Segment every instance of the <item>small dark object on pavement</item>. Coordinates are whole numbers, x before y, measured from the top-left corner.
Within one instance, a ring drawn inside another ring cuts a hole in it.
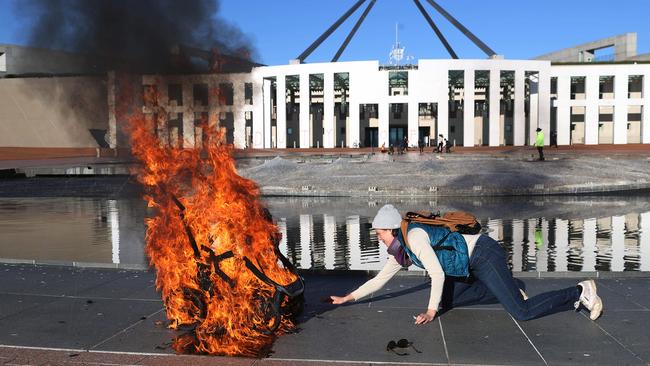
[[[423,353],[413,346],[413,342],[409,342],[408,340],[403,338],[397,341],[392,340],[387,344],[386,349],[387,351],[391,351],[398,355],[403,356],[408,355],[408,353],[406,352],[399,352],[394,349],[397,348],[406,348],[410,347],[418,353]]]

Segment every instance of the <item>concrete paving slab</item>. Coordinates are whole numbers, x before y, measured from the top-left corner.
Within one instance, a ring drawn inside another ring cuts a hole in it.
[[[650,311],[645,310],[639,311],[622,311],[614,310],[606,313],[597,321],[596,325],[611,336],[625,348],[629,350],[644,362],[650,364],[650,336],[648,329],[650,322]]]
[[[297,333],[285,335],[279,338],[273,347],[273,353],[270,358],[306,360],[322,360],[394,363],[448,363],[438,322],[436,321],[426,326],[415,326],[411,317],[413,311],[398,309],[389,312],[371,311],[365,306],[358,304],[348,306],[342,306],[317,316],[300,325],[301,330]],[[414,343],[415,347],[423,353],[418,353],[412,348],[397,350],[409,354],[402,357],[385,349],[390,340],[398,341],[402,337]]]
[[[22,265],[0,264],[0,273],[3,273],[3,281],[0,281],[0,293],[34,294],[62,296],[60,295],[75,296],[80,292],[96,286],[104,284],[126,276],[127,271],[111,271],[95,269],[83,269],[61,266],[38,266]]]
[[[600,280],[599,283],[601,287],[611,290],[618,297],[624,298],[628,301],[647,310],[650,310],[650,281],[642,278],[637,279],[635,278],[627,278],[625,279],[616,279]]]
[[[572,312],[562,312],[538,319],[519,323],[522,328],[549,364],[554,365],[573,365],[577,364],[592,365],[596,364],[603,365],[635,365],[644,363],[627,350],[612,337],[603,331],[599,325],[608,315],[604,314],[598,322],[593,322],[584,314],[579,314]]]
[[[91,349],[101,351],[128,352],[163,354],[174,354],[175,352],[171,346],[174,338],[181,333],[167,328],[168,321],[162,308],[161,311],[138,322],[131,327],[120,331],[99,343]]]
[[[160,294],[155,290],[155,274],[150,271],[126,271],[124,276],[119,278],[119,280],[107,282],[81,291],[77,295],[81,297],[105,297],[117,299],[130,299],[161,300]]]
[[[3,319],[27,310],[47,304],[57,300],[57,297],[24,295],[16,294],[4,294],[0,293],[0,319]]]
[[[503,310],[481,310],[468,308],[470,309],[454,309],[444,314],[440,319],[449,356],[450,364],[460,364],[537,365],[544,365],[544,360],[540,357],[508,313]]]
[[[63,298],[51,303],[29,309],[13,316],[0,320],[0,344],[64,348],[87,349],[139,321],[144,317],[149,316],[160,309],[160,303],[128,300],[89,300],[73,298]]]

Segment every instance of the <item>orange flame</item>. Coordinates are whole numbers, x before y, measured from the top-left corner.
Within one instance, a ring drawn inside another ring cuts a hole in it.
[[[238,175],[231,154],[231,146],[222,143],[223,133],[214,126],[203,125],[203,157],[200,148],[186,149],[165,146],[155,133],[160,122],[140,116],[128,120],[133,155],[141,161],[142,165],[138,172],[138,179],[146,188],[145,200],[156,209],[156,215],[146,220],[146,252],[157,271],[156,286],[161,292],[170,328],[193,327],[193,335],[179,338],[174,344],[175,350],[217,355],[261,356],[268,350],[276,336],[291,329],[293,325],[290,313],[275,318],[273,300],[279,298],[277,288],[269,281],[264,281],[250,269],[252,265],[282,287],[301,281],[293,271],[280,263],[277,244],[281,235],[261,203],[259,189],[255,183]],[[283,296],[280,303],[285,307],[291,300],[290,296]]]

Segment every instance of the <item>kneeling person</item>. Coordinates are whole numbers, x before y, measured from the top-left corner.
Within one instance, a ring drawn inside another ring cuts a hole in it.
[[[415,324],[425,324],[432,321],[441,307],[447,309],[459,306],[499,302],[516,320],[530,320],[561,311],[576,309],[581,305],[590,311],[590,317],[593,321],[600,316],[603,306],[602,301],[598,295],[595,282],[591,280],[581,282],[576,286],[544,293],[528,298],[521,288],[522,282],[514,278],[508,267],[506,253],[495,240],[484,234],[468,235],[450,231],[443,227],[414,223],[408,225],[406,241],[399,230],[402,220],[400,213],[391,205],[384,205],[373,219],[372,226],[376,231],[379,240],[387,246],[390,256],[381,271],[373,278],[346,296],[331,296],[333,304],[341,304],[351,301],[356,301],[380,289],[402,268],[414,264],[426,270],[431,278],[431,289],[427,309],[416,317]],[[464,277],[473,281],[453,281],[450,277],[445,284],[445,274],[456,277]],[[446,291],[443,299],[443,286]]]

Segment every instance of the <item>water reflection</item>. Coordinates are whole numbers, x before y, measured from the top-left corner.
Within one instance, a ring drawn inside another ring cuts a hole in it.
[[[394,203],[400,210],[465,210],[477,214],[486,233],[502,244],[507,250],[514,271],[650,271],[650,214],[647,197],[558,197],[466,199],[450,198],[433,201],[403,200],[367,200],[340,198],[282,198],[265,198],[283,236],[280,245],[281,251],[301,269],[376,270],[381,268],[387,257],[385,247],[379,244],[370,223],[377,209],[386,202]],[[147,261],[144,252],[144,219],[147,212],[145,203],[139,198],[110,199],[84,198],[0,198],[0,261],[31,260],[39,262],[69,264],[73,262],[84,262],[146,267]]]
[[[72,264],[74,262],[146,265],[146,260],[143,248],[145,205],[132,199],[107,200],[103,199],[67,197],[63,198],[0,198],[0,259],[29,260],[46,263]]]
[[[533,206],[540,208],[546,205],[557,209],[539,209],[546,215],[550,214],[557,217],[542,217],[514,218],[517,214],[526,215],[516,210],[503,211],[503,207],[511,207],[511,200],[522,200],[518,198],[502,199],[502,205],[494,205],[492,210],[482,208],[478,214],[485,233],[499,242],[508,252],[513,271],[650,271],[650,215],[644,196],[639,200],[633,199],[626,205],[621,205],[621,198],[609,198],[605,197],[576,199],[572,204],[564,197],[552,199],[547,198]],[[383,245],[379,245],[370,224],[376,209],[385,202],[357,202],[346,200],[311,198],[278,198],[267,200],[271,211],[276,217],[283,234],[281,250],[301,268],[346,270],[350,269],[377,270],[382,267],[387,255]],[[427,202],[407,201],[395,204],[402,210],[441,207],[445,209],[460,209],[441,202]],[[612,211],[615,215],[592,217],[584,217],[584,213],[606,215]],[[492,218],[498,214],[507,218]],[[618,214],[622,211],[629,210],[634,212]]]

